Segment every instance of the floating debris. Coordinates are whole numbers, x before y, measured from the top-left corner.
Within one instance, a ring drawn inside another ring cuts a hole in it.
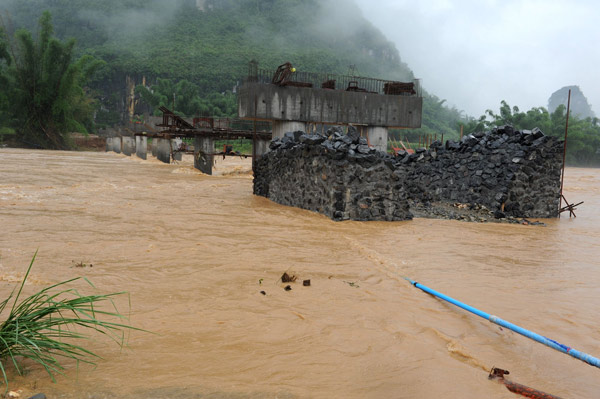
[[[536,221],[530,221],[526,219],[521,219],[519,223],[523,225],[541,226],[546,226],[546,224],[542,222]]]
[[[298,278],[294,275],[291,276],[286,272],[285,271],[281,277],[281,281],[284,283],[291,282],[295,282],[297,279]]]
[[[508,380],[504,378],[504,375],[510,374],[509,371],[493,367],[489,374],[488,379],[492,380],[496,380],[501,383],[505,385],[508,390],[516,394],[518,394],[528,398],[535,399],[561,399],[558,397],[514,382]]]
[[[72,267],[82,268],[89,267],[93,267],[93,264],[87,264],[82,261],[75,263],[75,261],[72,261],[73,265]]]

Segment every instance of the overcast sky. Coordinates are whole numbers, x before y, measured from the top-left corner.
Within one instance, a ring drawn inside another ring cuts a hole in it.
[[[553,92],[566,85],[579,85],[596,115],[600,116],[600,7],[599,0],[420,0],[356,0],[366,17],[384,33],[388,39],[396,44],[402,58],[422,81],[426,89],[472,116],[481,116],[487,108],[498,112],[501,99],[525,111],[537,106],[547,107],[547,100]]]

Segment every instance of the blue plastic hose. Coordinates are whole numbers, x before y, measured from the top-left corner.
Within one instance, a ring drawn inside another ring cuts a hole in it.
[[[600,359],[562,344],[556,341],[543,336],[506,321],[496,316],[489,314],[434,290],[410,279],[404,278],[417,288],[474,314],[488,320],[493,323],[511,330],[515,332],[545,345],[556,350],[567,354],[575,358],[585,362],[593,366],[600,368]]]

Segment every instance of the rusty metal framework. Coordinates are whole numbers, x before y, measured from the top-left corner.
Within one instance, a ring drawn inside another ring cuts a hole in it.
[[[570,204],[564,196],[565,195],[561,194],[561,202],[563,199],[566,205],[562,207],[562,201],[560,205],[561,207],[559,210],[559,216],[564,212],[569,211],[569,217],[576,217],[575,211],[577,206],[581,205],[585,202],[584,201],[574,204]]]
[[[389,95],[415,95],[417,94],[414,83],[412,82],[407,83],[403,82],[389,82],[384,84],[384,94]]]
[[[279,66],[277,70],[271,70],[259,68],[257,63],[253,61],[249,64],[248,75],[243,82],[255,83],[274,84],[281,86],[289,86],[318,88],[334,90],[354,91],[372,93],[387,95],[398,95],[422,97],[422,91],[419,79],[415,79],[411,82],[399,82],[358,76],[318,73],[299,71],[293,68],[292,64],[288,62]]]
[[[290,62],[286,62],[278,67],[273,76],[270,83],[280,86],[286,86],[303,87],[312,88],[314,83],[293,80],[296,70]]]
[[[198,136],[216,139],[252,139],[256,138],[266,140],[270,140],[272,136],[272,125],[270,122],[258,121],[251,121],[234,118],[223,118],[201,117],[194,117],[191,124],[183,118],[175,114],[166,107],[162,106],[159,109],[163,112],[162,123],[155,126],[163,128],[163,131],[153,132],[145,132],[135,133],[136,136],[141,136],[161,138],[192,138]]]
[[[233,130],[246,131],[269,132],[272,130],[272,123],[265,121],[253,121],[236,118],[222,118],[202,117],[193,118],[193,125],[195,129],[211,129],[216,131],[221,130]]]
[[[182,118],[170,110],[163,106],[158,109],[163,112],[163,119],[162,124],[158,124],[157,126],[171,129],[193,129],[194,127]]]

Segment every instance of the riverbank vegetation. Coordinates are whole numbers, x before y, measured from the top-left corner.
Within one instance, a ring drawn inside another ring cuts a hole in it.
[[[125,317],[118,311],[113,302],[114,298],[126,294],[122,292],[99,295],[82,295],[76,288],[67,288],[83,278],[73,278],[50,286],[21,300],[21,296],[36,257],[35,254],[15,295],[14,290],[4,301],[0,302],[0,315],[5,319],[0,325],[0,370],[8,387],[7,367],[11,364],[19,375],[24,371],[21,365],[22,359],[28,359],[42,366],[54,381],[55,374],[62,374],[64,369],[61,362],[68,360],[90,364],[101,356],[76,343],[90,338],[86,332],[96,332],[108,337],[122,347],[125,341],[124,331],[137,329],[125,323]],[[111,309],[105,310],[102,305],[111,305]]]
[[[470,119],[464,128],[464,134],[487,130],[497,126],[502,126],[508,124],[520,130],[536,127],[540,128],[545,134],[559,138],[564,138],[566,122],[566,107],[561,104],[551,114],[545,107],[535,107],[526,112],[522,111],[516,106],[511,107],[506,101],[502,101],[498,114],[491,110],[487,110],[485,114],[476,119]],[[594,117],[580,118],[570,113],[568,131],[568,143],[566,161],[568,165],[577,166],[600,166],[600,120]]]
[[[218,93],[213,93],[203,96],[197,85],[185,79],[176,82],[171,79],[163,78],[157,78],[157,82],[150,87],[143,85],[137,85],[135,90],[140,96],[141,100],[151,107],[154,115],[162,115],[158,108],[165,106],[173,110],[178,114],[182,116],[190,116],[233,117],[237,116],[237,97],[232,92]]]
[[[14,130],[18,135],[19,140],[28,145],[43,148],[66,149],[71,146],[67,133],[72,132],[86,133],[93,125],[94,102],[85,91],[84,86],[91,76],[103,63],[86,54],[76,60],[74,56],[75,39],[61,41],[53,36],[53,27],[50,13],[45,11],[40,18],[36,38],[28,30],[20,29],[15,32],[13,40],[9,40],[4,32],[1,38],[0,55],[4,60],[0,76],[5,88],[0,102],[1,112],[7,126],[2,127]]]

